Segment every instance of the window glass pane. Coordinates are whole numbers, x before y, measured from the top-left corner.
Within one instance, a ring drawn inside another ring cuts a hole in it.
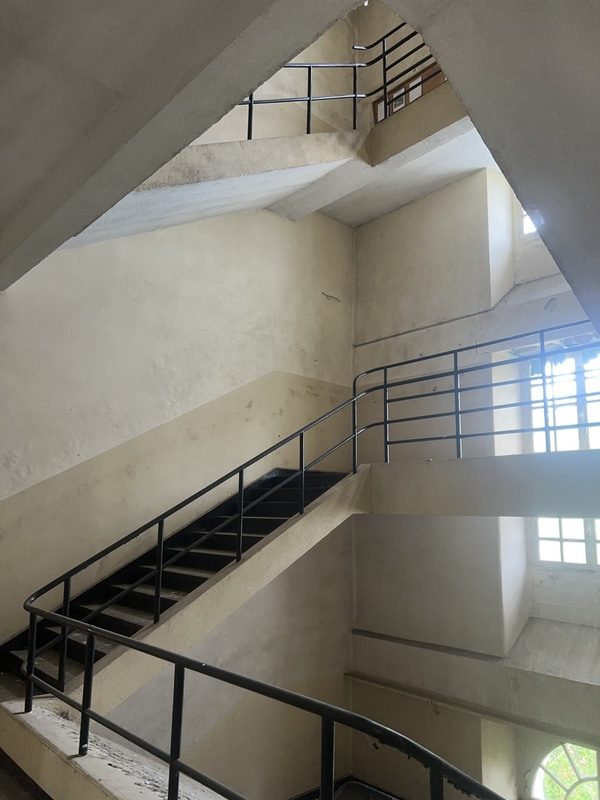
[[[542,432],[534,432],[533,437],[533,446],[534,452],[545,452],[546,448],[545,438],[545,434]]]
[[[559,430],[555,432],[556,436],[556,450],[562,451],[579,450],[579,434],[578,429],[574,428],[572,429]]]
[[[596,753],[591,749],[569,743],[564,745],[571,758],[580,777],[595,777],[597,774],[597,764]]]
[[[588,402],[586,408],[587,420],[590,422],[600,422],[600,402],[595,401],[593,402]]]
[[[538,518],[538,535],[542,538],[558,538],[560,535],[560,531],[559,520],[556,518]]]
[[[600,519],[595,519],[594,522],[595,531],[597,540],[600,541]]]
[[[560,746],[551,752],[543,761],[544,766],[549,773],[557,779],[563,786],[568,788],[578,781],[578,777],[571,763],[563,746]]]
[[[587,781],[580,784],[573,789],[569,796],[570,800],[598,800],[598,785],[596,781]]]
[[[563,547],[564,561],[567,563],[582,564],[586,564],[586,551],[584,542],[564,542]]]
[[[582,519],[576,519],[564,518],[562,521],[562,536],[567,539],[584,539],[584,523]]]
[[[596,547],[596,564],[600,565],[600,544],[597,544]]]
[[[560,541],[540,540],[539,543],[539,558],[543,561],[560,562],[561,560]]]
[[[529,235],[536,232],[535,226],[533,222],[527,213],[523,209],[522,216],[522,230],[524,235]]]
[[[590,428],[588,430],[588,437],[589,445],[590,449],[600,449],[600,426],[596,427]]]

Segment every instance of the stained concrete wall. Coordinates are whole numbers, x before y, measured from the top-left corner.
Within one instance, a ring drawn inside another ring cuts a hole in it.
[[[352,599],[352,522],[346,522],[187,652],[191,657],[346,707],[348,698],[343,676],[351,662],[350,639]],[[283,800],[310,789],[319,784],[320,748],[320,726],[317,718],[201,676],[187,675],[183,737],[183,758],[194,766],[246,796]],[[114,712],[112,718],[163,748],[169,749],[172,670],[167,669]],[[349,739],[341,731],[337,741],[337,774],[341,777],[350,771]]]
[[[348,384],[350,376],[352,313],[352,234],[348,228],[319,214],[293,224],[265,211],[217,218],[175,228],[57,252],[0,299],[0,367],[3,377],[0,398],[3,414],[0,423],[0,499],[80,463],[272,371],[282,370],[337,384]]]
[[[301,63],[346,63],[355,61],[352,47],[356,40],[354,13],[350,13],[334,25],[291,62]],[[254,106],[253,139],[300,135],[306,132],[306,102]],[[282,68],[254,92],[254,100],[273,98],[302,97],[307,95],[307,71],[303,69],[288,69]],[[347,101],[313,102],[311,117],[311,133],[352,130],[352,101]],[[242,140],[247,137],[248,107],[237,106],[197,139],[194,144]],[[335,70],[313,69],[312,92],[314,96],[347,94],[352,92],[352,70]]]
[[[399,332],[438,323],[488,309],[490,304],[489,254],[487,232],[486,198],[487,190],[486,171],[481,171],[361,227],[356,231],[356,296],[355,341],[357,345],[392,335]]]
[[[349,395],[347,387],[284,373],[271,373],[181,416],[10,497],[0,504],[0,540],[4,549],[0,571],[0,643],[26,627],[27,619],[21,604],[31,592],[175,504],[326,411]],[[155,546],[156,527],[130,545],[85,571],[73,586],[74,592],[91,584],[136,555]],[[317,455],[348,434],[351,418],[343,413],[324,427],[318,427],[306,437],[307,460]],[[170,518],[166,531],[175,530],[238,490],[234,479]],[[252,480],[275,466],[297,467],[299,446],[290,444],[249,469],[245,478]],[[347,448],[322,463],[325,469],[348,469],[350,455]],[[60,596],[49,599],[60,603]]]
[[[477,717],[421,697],[411,695],[367,681],[350,680],[353,710],[371,717],[415,740],[478,780],[482,777],[480,721]],[[429,796],[429,773],[423,766],[388,747],[378,746],[363,734],[354,734],[352,741],[353,767],[355,775],[399,797],[425,798]],[[461,797],[460,793],[445,785],[444,796]]]
[[[355,520],[355,628],[374,634],[496,655],[506,654],[499,527],[497,518],[433,516],[387,516],[369,515]]]

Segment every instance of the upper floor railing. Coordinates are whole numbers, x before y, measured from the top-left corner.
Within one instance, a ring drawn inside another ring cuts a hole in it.
[[[357,129],[359,101],[366,100],[372,102],[375,122],[379,122],[444,81],[445,77],[426,44],[416,31],[401,33],[408,27],[406,23],[401,23],[369,45],[353,45],[353,51],[377,51],[373,58],[365,61],[333,62],[291,62],[283,66],[282,70],[299,70],[305,72],[305,93],[291,96],[269,97],[256,96],[256,92],[251,93],[240,105],[247,107],[247,139],[254,137],[255,107],[260,106],[302,103],[306,105],[306,134],[312,133],[314,104],[344,101],[352,101],[352,130]],[[349,75],[351,86],[346,92],[314,94],[314,74],[323,71],[342,71]],[[359,74],[365,75],[381,74],[380,82],[375,88],[361,92]]]
[[[460,458],[466,442],[512,436],[518,438],[518,452],[579,448],[583,431],[586,446],[600,447],[600,382],[600,340],[589,321],[577,321],[374,367],[355,377],[352,397],[232,470],[36,591],[24,604],[30,620],[25,711],[31,711],[35,687],[52,693],[81,713],[80,754],[86,753],[90,720],[96,721],[170,765],[169,800],[177,798],[179,773],[190,776],[227,797],[242,800],[240,795],[202,774],[181,760],[183,687],[186,671],[200,673],[318,715],[322,723],[321,800],[333,798],[333,765],[334,727],[339,724],[362,732],[418,760],[429,770],[431,800],[442,800],[444,781],[483,800],[498,800],[495,794],[436,756],[400,734],[350,712],[128,638],[94,625],[92,619],[145,582],[154,584],[154,622],[161,618],[162,571],[221,531],[235,524],[237,562],[244,552],[244,517],[252,508],[284,486],[297,482],[298,514],[305,512],[305,473],[346,448],[349,468],[356,472],[360,461],[390,460],[391,448],[449,443]],[[172,736],[168,754],[93,710],[91,705],[96,639],[103,639],[174,665]],[[156,559],[154,568],[80,620],[70,614],[72,579],[82,581],[82,574],[148,532],[154,531]],[[178,512],[233,480],[237,486],[237,512],[165,561],[164,557],[165,524]],[[297,469],[250,502],[245,495],[248,471],[261,461],[291,445],[297,450]],[[74,631],[86,633],[87,643],[83,697],[80,703],[64,693],[68,636]],[[51,686],[35,674],[35,662],[41,651],[60,642],[58,686]],[[305,439],[314,430],[321,442],[326,426],[334,421],[348,427],[339,440],[311,457],[306,456]],[[59,625],[62,635],[40,648],[36,646],[38,622],[42,619]],[[61,588],[64,601],[57,612],[40,606],[40,599]],[[393,411],[402,403],[409,411],[399,418]],[[367,438],[378,432],[376,447]],[[366,450],[359,459],[359,441]],[[565,435],[576,431],[577,441]],[[508,424],[501,423],[508,413]]]

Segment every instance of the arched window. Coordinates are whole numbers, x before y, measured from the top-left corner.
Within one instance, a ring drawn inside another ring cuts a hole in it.
[[[599,800],[598,754],[595,750],[577,745],[566,743],[560,745],[551,751],[542,761],[536,773],[531,794],[535,800]]]

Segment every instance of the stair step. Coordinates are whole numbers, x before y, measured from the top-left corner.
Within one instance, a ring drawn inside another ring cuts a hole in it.
[[[175,589],[169,589],[163,588],[161,591],[161,597],[176,602],[184,598],[186,593]],[[155,594],[155,590],[153,585],[148,584],[144,585],[141,585],[132,590],[129,594],[135,594],[135,593],[154,598]],[[114,588],[121,591],[129,587],[127,584],[114,585]]]
[[[284,523],[288,521],[289,517],[262,516],[244,515],[244,533],[258,533],[264,535],[270,533]],[[218,526],[226,522],[230,516],[222,515],[214,515],[206,522],[206,526],[209,530]],[[234,518],[224,529],[228,532],[236,532],[237,521]]]
[[[236,556],[236,551],[213,548],[202,547],[195,547],[181,555],[177,563],[181,567],[190,567],[201,570],[205,569],[216,573],[232,562]],[[168,557],[169,558],[177,553],[181,553],[186,549],[186,545],[167,547]]]
[[[167,566],[163,569],[162,580],[163,586],[167,588],[174,588],[185,593],[192,591],[205,582],[216,573],[213,571],[185,566],[174,565],[172,566]],[[142,565],[141,569],[148,570],[154,569],[154,565]]]
[[[37,675],[42,679],[52,684],[56,683],[58,679],[59,661],[59,654],[49,649],[35,659],[35,670]],[[67,682],[79,676],[83,671],[80,663],[67,659],[65,663],[65,678]],[[21,662],[20,673],[22,676],[26,676],[27,650],[21,650],[19,651],[13,651],[12,655]]]
[[[70,630],[68,638],[68,651],[69,658],[82,664],[85,664],[85,657],[87,638],[87,633],[77,630]],[[117,646],[115,643],[101,639],[97,637],[95,645],[95,662],[101,659]],[[62,629],[58,626],[50,626],[47,630],[52,633],[53,637],[62,635]],[[62,642],[60,640],[52,649],[58,651],[62,648]]]
[[[115,604],[108,607],[98,613],[90,621],[100,627],[129,636],[134,634],[154,621],[153,615],[149,612]],[[80,613],[83,618],[91,612],[97,611],[103,604],[89,603],[75,606],[74,613]]]

